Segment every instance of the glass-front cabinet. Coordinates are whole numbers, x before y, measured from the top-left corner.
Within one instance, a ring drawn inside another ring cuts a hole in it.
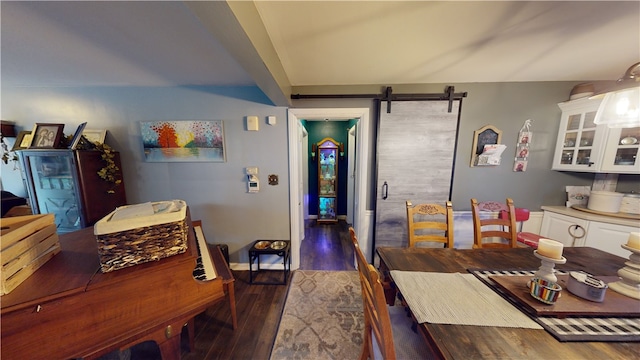
[[[609,129],[609,135],[604,154],[602,170],[606,172],[615,173],[631,173],[640,174],[640,161],[638,158],[640,154],[640,127],[634,127],[632,128],[613,128]]]
[[[98,172],[104,165],[99,151],[83,150],[52,150],[22,150],[18,151],[21,164],[23,180],[27,189],[31,209],[34,214],[41,214],[50,213],[54,214],[58,233],[65,233],[77,230],[92,225],[117,207],[126,204],[126,197],[123,183],[116,184],[108,182],[99,177]],[[121,168],[119,154],[116,153],[116,167]],[[121,170],[115,175],[122,180]]]
[[[552,169],[559,170],[587,172],[634,173],[640,172],[640,163],[637,158],[640,146],[640,128],[609,128],[605,125],[596,125],[594,121],[601,99],[594,99],[584,98],[558,104],[562,112]]]
[[[339,143],[330,138],[325,138],[317,144],[318,158],[318,212],[318,222],[337,222],[337,196],[338,174],[338,155]]]

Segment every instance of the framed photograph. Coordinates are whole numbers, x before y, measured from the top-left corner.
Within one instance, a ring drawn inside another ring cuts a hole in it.
[[[64,124],[58,124],[38,123],[33,127],[31,143],[29,148],[56,148],[60,141],[63,135]]]
[[[88,122],[83,122],[85,123],[80,124],[76,130],[72,139],[69,145],[69,149],[74,150],[75,150],[83,135],[83,131],[87,123]]]
[[[517,158],[521,159],[525,159],[528,157],[529,153],[529,147],[526,145],[520,144],[517,149]]]
[[[89,141],[93,143],[97,142],[100,143],[104,143],[106,137],[107,131],[108,130],[99,129],[101,130],[93,129],[84,129],[82,132],[82,136]]]
[[[14,151],[23,149],[27,149],[31,143],[32,139],[31,135],[31,131],[20,131],[17,136],[15,142],[11,151]]]
[[[527,144],[531,142],[532,138],[532,132],[522,131],[519,135],[518,143],[521,144]]]
[[[150,162],[226,162],[226,155],[223,120],[185,120],[183,121],[144,121],[140,122],[145,161]]]

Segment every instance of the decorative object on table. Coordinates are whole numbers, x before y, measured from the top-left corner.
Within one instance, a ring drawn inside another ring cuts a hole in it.
[[[51,149],[56,148],[60,141],[63,135],[64,124],[35,123],[32,133],[32,140],[29,148],[34,149],[32,148]]]
[[[499,165],[499,154],[497,157],[497,161],[495,156],[490,160],[488,154],[484,154],[484,158],[480,162],[480,157],[485,151],[485,145],[496,145],[500,144],[502,135],[502,131],[491,125],[487,125],[475,131],[473,137],[472,153],[470,165],[472,167],[480,165]],[[503,152],[505,148],[501,148]],[[491,149],[491,146],[488,148]]]
[[[1,279],[0,295],[8,294],[54,256],[60,252],[60,245],[53,214],[44,214],[42,215],[29,215],[4,218],[0,219],[0,224],[2,228],[2,235],[0,239],[2,263],[0,275]]]
[[[555,282],[551,282],[545,279],[534,277],[530,283],[530,292],[531,296],[540,301],[546,304],[552,305],[557,301],[561,294],[562,288],[560,285]]]
[[[563,244],[557,241],[546,239],[540,239],[538,243],[538,247],[533,254],[541,260],[541,265],[538,271],[536,272],[535,277],[546,280],[551,283],[555,283],[558,281],[554,271],[555,264],[565,264],[567,259],[562,256],[563,248]]]
[[[516,153],[514,166],[513,171],[518,172],[522,172],[526,171],[528,161],[530,152],[530,145],[532,138],[532,133],[530,129],[531,125],[531,120],[527,119],[523,125],[519,133],[518,137],[518,141],[516,145]]]
[[[197,121],[140,121],[142,141],[144,149],[145,162],[226,162],[226,156],[225,141],[222,120],[201,120]]]
[[[604,281],[597,279],[590,274],[580,271],[572,271],[569,276],[567,285],[566,287],[568,291],[577,296],[591,301],[598,302],[603,302],[608,285]]]
[[[157,260],[186,252],[187,246],[187,238],[188,228],[186,218],[187,204],[182,200],[151,202],[119,207],[115,210],[94,224],[94,233],[97,240],[101,271],[104,273],[147,262]]]
[[[616,282],[610,283],[609,286],[614,291],[632,298],[640,300],[640,232],[630,232],[627,244],[621,244],[622,248],[630,251],[629,261],[625,263],[625,267],[621,268],[618,272],[621,280]]]

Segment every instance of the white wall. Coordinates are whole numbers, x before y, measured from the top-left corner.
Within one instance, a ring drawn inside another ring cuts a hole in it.
[[[79,124],[86,121],[88,128],[109,130],[106,142],[121,153],[128,204],[182,198],[189,205],[192,219],[202,219],[205,236],[210,243],[228,243],[232,262],[248,262],[247,250],[255,239],[289,239],[288,162],[286,108],[272,106],[261,91],[253,87],[229,88],[202,87],[150,88],[3,88],[1,117],[16,122],[16,130],[30,130],[35,122],[65,123],[64,134],[73,134]],[[224,163],[144,163],[138,122],[142,120],[191,120],[196,119],[223,120],[228,160]],[[19,173],[4,165],[2,169],[2,187],[19,195],[25,195]],[[248,194],[244,171],[247,166],[259,167],[260,193]],[[246,131],[245,119],[246,115],[257,115],[260,120],[259,132]],[[267,178],[269,174],[279,175],[279,186],[268,186]],[[275,126],[266,125],[267,115],[274,115],[278,118]]]

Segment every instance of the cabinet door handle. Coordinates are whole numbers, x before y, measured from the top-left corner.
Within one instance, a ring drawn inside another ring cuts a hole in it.
[[[382,199],[385,200],[388,198],[388,183],[385,181],[382,187]]]
[[[568,227],[568,232],[569,234],[573,239],[571,247],[575,246],[575,243],[576,239],[580,239],[584,237],[586,235],[586,231],[582,226],[575,224]]]

